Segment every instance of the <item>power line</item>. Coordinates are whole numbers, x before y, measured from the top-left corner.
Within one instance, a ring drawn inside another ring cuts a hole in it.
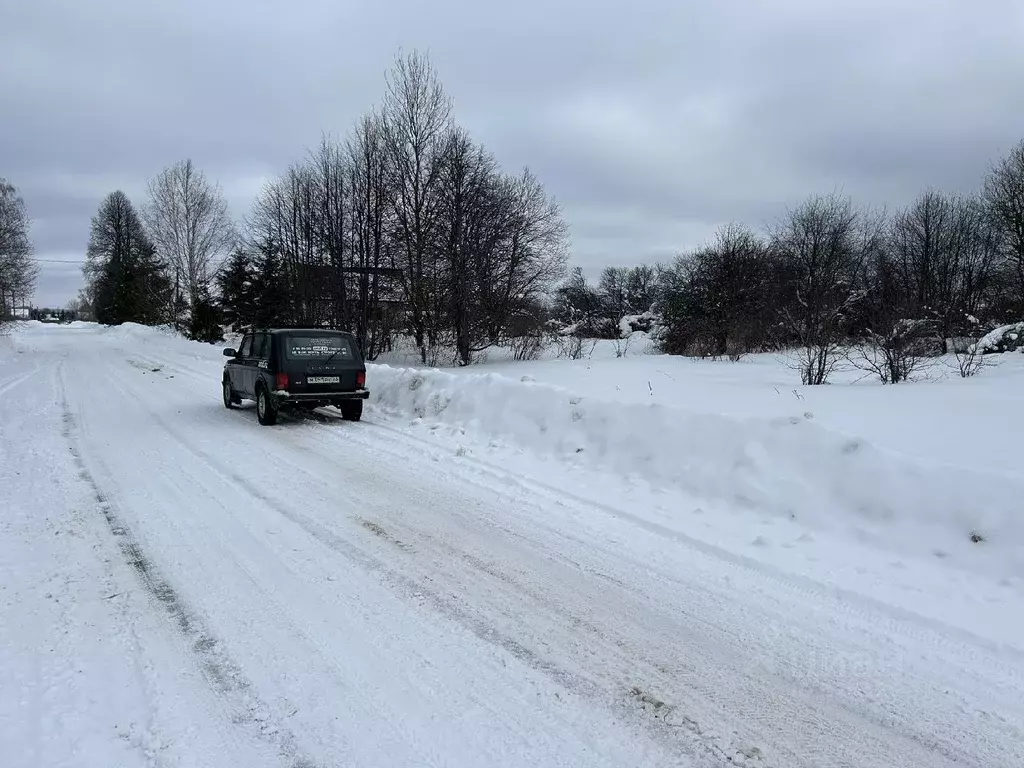
[[[80,260],[68,260],[48,259],[36,258],[32,257],[31,260],[40,263],[74,264],[79,265],[86,263]]]

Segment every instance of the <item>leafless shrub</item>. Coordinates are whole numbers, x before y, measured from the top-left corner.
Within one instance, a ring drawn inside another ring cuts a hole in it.
[[[570,334],[566,336],[559,336],[558,339],[560,355],[566,357],[571,360],[580,360],[583,356],[583,340],[582,336],[575,334]]]
[[[615,346],[616,358],[621,358],[627,355],[636,333],[632,332],[626,335],[618,337],[614,340]]]
[[[801,383],[808,386],[826,384],[844,360],[844,344],[837,342],[828,344],[820,343],[799,347],[791,351],[785,358],[787,366],[800,374]]]
[[[435,332],[425,335],[423,346],[419,347],[421,361],[429,367],[467,365],[468,362],[462,363],[456,348],[454,334],[449,332],[443,333]]]
[[[730,336],[726,346],[726,355],[731,362],[737,362],[743,358],[749,348],[749,344],[741,338]]]
[[[558,319],[551,319],[546,325],[548,343],[554,347],[557,357],[578,360],[583,357],[583,323],[577,322],[564,328]]]
[[[515,361],[537,360],[542,356],[552,329],[557,326],[549,318],[545,307],[538,305],[530,307],[525,307],[516,312],[509,323],[506,335],[507,343]]]
[[[909,380],[917,373],[930,366],[935,358],[931,355],[933,343],[932,322],[922,320],[899,320],[886,330],[880,332],[869,329],[862,343],[851,348],[848,355],[849,362],[860,370],[876,375],[883,384],[894,384]]]
[[[542,334],[538,333],[531,333],[525,335],[517,336],[509,339],[509,346],[512,352],[513,360],[518,361],[529,361],[539,359],[544,349],[544,338]]]
[[[989,364],[989,358],[983,354],[976,344],[971,344],[966,347],[956,348],[954,352],[954,357],[956,361],[959,374],[962,378],[968,378],[974,376]]]

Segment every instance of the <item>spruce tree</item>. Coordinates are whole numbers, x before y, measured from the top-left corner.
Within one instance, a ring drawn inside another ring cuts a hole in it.
[[[250,326],[254,318],[253,283],[253,274],[254,266],[247,250],[239,248],[232,253],[216,278],[219,291],[224,323],[230,326],[233,332],[240,333]]]
[[[165,263],[157,255],[130,200],[120,189],[106,197],[92,220],[91,231],[84,271],[95,303],[94,312],[98,322],[113,325],[129,322],[152,325],[168,322],[172,290]]]
[[[253,327],[269,327],[286,323],[288,319],[288,300],[284,288],[286,284],[284,266],[274,243],[268,241],[260,246],[255,271],[252,288],[253,314]]]

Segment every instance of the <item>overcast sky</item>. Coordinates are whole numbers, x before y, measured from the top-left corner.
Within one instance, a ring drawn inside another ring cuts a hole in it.
[[[456,117],[511,170],[529,164],[562,203],[571,226],[574,260],[589,269],[663,259],[709,238],[720,224],[736,219],[759,227],[808,195],[840,188],[859,202],[899,207],[927,186],[960,192],[976,189],[988,164],[1024,138],[1024,1],[1014,0],[519,0],[387,0],[378,4],[351,0],[0,0],[0,174],[20,188],[34,220],[33,237],[39,259],[82,260],[91,216],[107,193],[121,187],[140,204],[146,179],[176,160],[190,157],[225,189],[235,215],[244,216],[263,181],[301,157],[325,130],[340,136],[383,95],[384,74],[400,47],[427,49],[455,105]],[[81,285],[79,266],[44,263],[35,303],[64,305]]]

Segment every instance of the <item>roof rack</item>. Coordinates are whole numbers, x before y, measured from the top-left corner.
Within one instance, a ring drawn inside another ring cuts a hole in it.
[[[279,331],[290,331],[295,330],[317,332],[331,332],[347,334],[351,334],[351,331],[333,326],[315,326],[306,324],[298,325],[277,324],[273,325],[264,325],[251,327],[248,332],[253,333],[261,332],[266,333],[271,333]]]

